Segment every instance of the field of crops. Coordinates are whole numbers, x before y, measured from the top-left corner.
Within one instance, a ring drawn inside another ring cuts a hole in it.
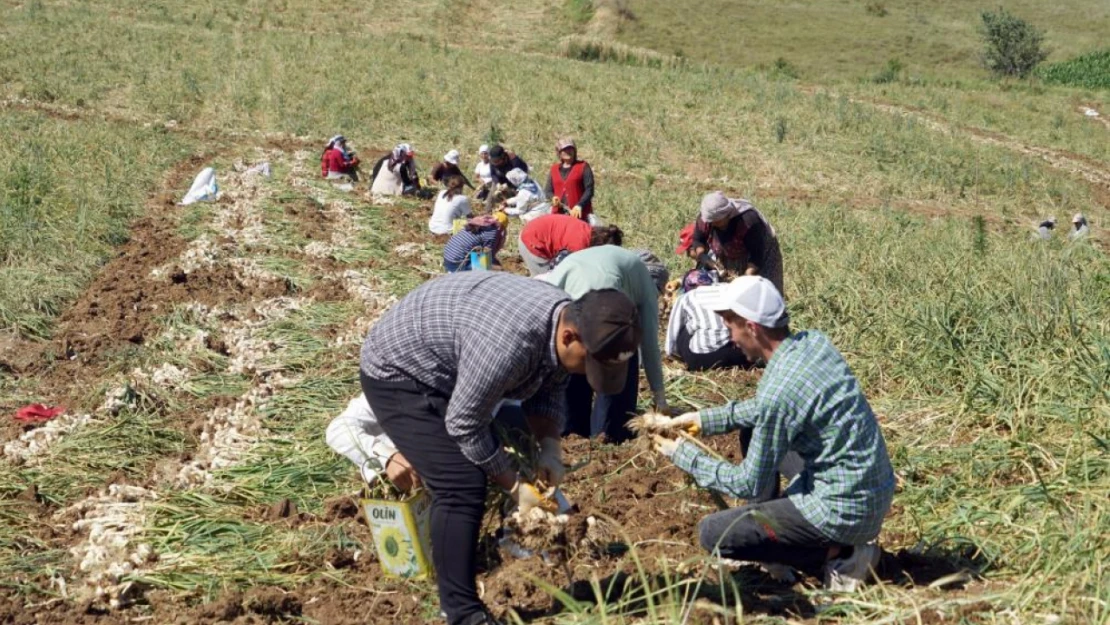
[[[1046,82],[1090,89],[1110,89],[1110,50],[1104,50],[1047,66],[1041,74]]]
[[[1110,211],[1110,95],[1083,80],[1110,28],[1090,2],[1022,3],[1060,52],[1041,80],[995,83],[979,75],[970,53],[977,10],[949,1],[879,17],[873,2],[797,3],[745,17],[750,58],[688,43],[728,34],[726,9],[717,22],[664,3],[516,2],[511,10],[486,0],[372,2],[346,7],[287,0],[192,4],[150,0],[0,2],[0,245],[0,623],[435,623],[435,584],[384,578],[356,503],[362,485],[357,469],[326,447],[323,430],[358,390],[357,353],[366,331],[395,300],[441,271],[441,243],[426,231],[430,201],[373,199],[363,186],[349,193],[319,179],[319,154],[327,137],[342,131],[365,157],[409,141],[424,172],[441,153],[457,147],[469,171],[478,143],[497,137],[538,167],[547,166],[555,137],[573,133],[598,177],[597,211],[627,231],[627,246],[652,248],[677,273],[687,262],[670,252],[703,193],[719,188],[754,201],[780,233],[793,325],[826,332],[848,359],[879,416],[900,485],[883,533],[882,582],[849,597],[832,597],[813,579],[781,585],[751,567],[720,569],[697,547],[696,523],[714,504],[677,470],[640,448],[567,440],[568,495],[582,509],[574,523],[583,537],[564,568],[483,546],[482,599],[512,623],[1110,623],[1110,271],[1104,233]],[[680,409],[750,397],[760,372],[689,373],[673,361],[666,366],[668,397]],[[1031,242],[1032,224],[1051,214],[1065,224],[1076,211],[1087,215],[1094,234],[1084,242]],[[801,36],[823,23],[853,24],[868,36],[822,67],[823,39]],[[214,166],[224,195],[218,202],[176,206],[194,175]],[[67,408],[60,417],[33,427],[8,418],[22,405],[39,402]],[[909,59],[882,81],[873,80],[908,34],[926,62]],[[735,439],[709,441],[722,454],[739,459]],[[1048,84],[1062,66],[1080,79]],[[271,178],[250,171],[269,161]]]

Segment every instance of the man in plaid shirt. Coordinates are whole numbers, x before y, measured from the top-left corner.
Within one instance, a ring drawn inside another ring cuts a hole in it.
[[[535,477],[551,487],[559,485],[564,473],[559,437],[566,419],[565,389],[569,373],[584,374],[597,392],[614,393],[623,388],[631,360],[642,340],[637,309],[624,293],[611,289],[590,291],[574,302],[565,292],[540,281],[501,272],[463,272],[434,279],[415,289],[386,313],[369,332],[360,354],[360,383],[381,428],[432,493],[431,543],[441,605],[451,625],[481,625],[496,622],[478,597],[476,582],[476,551],[489,480],[508,491],[524,513],[543,501],[536,488],[520,475],[490,427],[495,405],[502,399],[523,400],[522,409],[540,447]]]
[[[823,568],[826,586],[834,590],[854,590],[878,563],[879,549],[873,544],[892,501],[895,480],[882,434],[858,383],[841,355],[824,334],[814,331],[791,333],[783,298],[766,278],[745,275],[729,284],[699,288],[700,303],[723,317],[734,341],[753,362],[763,361],[767,364],[754,398],[665,420],[661,425],[669,429],[714,434],[737,430],[750,436],[743,462],[737,466],[711,457],[690,441],[656,436],[655,447],[703,486],[749,501],[748,505],[711,515],[698,524],[701,546],[729,558],[766,563],[772,575],[791,576],[790,567],[813,573]],[[790,481],[784,497],[773,498],[780,470]]]

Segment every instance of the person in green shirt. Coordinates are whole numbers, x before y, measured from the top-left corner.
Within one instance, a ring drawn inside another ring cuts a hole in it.
[[[572,376],[567,390],[568,414],[566,432],[592,437],[604,434],[610,442],[620,443],[634,436],[625,426],[637,407],[639,363],[642,359],[657,411],[669,411],[665,394],[658,334],[659,322],[658,298],[669,277],[666,266],[647,250],[628,250],[611,244],[588,248],[569,255],[552,271],[543,275],[542,279],[564,290],[574,298],[593,290],[604,289],[617,289],[629,297],[637,307],[643,332],[639,356],[633,355],[625,388],[615,395],[597,394],[596,399],[584,376]]]
[[[736,430],[750,432],[750,441],[739,466],[713,458],[686,439],[655,435],[654,447],[694,478],[698,485],[749,501],[747,505],[710,515],[699,523],[699,540],[705,549],[731,559],[765,563],[771,575],[787,577],[793,569],[823,575],[828,589],[852,591],[869,577],[881,553],[874,543],[893,498],[895,479],[882,433],[860,386],[841,354],[822,333],[814,331],[791,332],[785,303],[771,282],[760,276],[743,276],[728,284],[701,288],[700,303],[723,317],[734,343],[754,362],[767,362],[754,398],[659,421],[660,427],[673,432],[679,429],[709,435]],[[789,481],[784,497],[767,499],[782,472]]]

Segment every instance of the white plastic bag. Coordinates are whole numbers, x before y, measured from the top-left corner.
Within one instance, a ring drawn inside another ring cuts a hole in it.
[[[201,171],[194,180],[193,184],[179,205],[186,206],[199,201],[213,201],[217,199],[219,191],[214,171],[210,166]]]

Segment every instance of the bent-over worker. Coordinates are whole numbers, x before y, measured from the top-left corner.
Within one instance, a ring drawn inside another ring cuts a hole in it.
[[[605,244],[571,254],[542,279],[564,290],[574,298],[596,289],[618,289],[636,304],[643,330],[641,342],[631,354],[627,380],[617,392],[595,394],[583,376],[572,376],[567,388],[568,420],[565,432],[592,438],[604,434],[610,442],[620,443],[633,437],[626,425],[637,409],[639,364],[642,359],[657,411],[668,412],[658,338],[659,316],[658,298],[668,279],[666,268],[656,259],[655,278],[640,253]]]
[[[714,265],[735,275],[754,273],[768,278],[780,293],[784,293],[782,257],[776,233],[764,216],[747,200],[727,198],[720,190],[704,195],[701,204],[699,214],[694,226],[689,255],[700,262],[707,257]]]
[[[641,339],[637,310],[625,295],[616,291],[593,291],[574,301],[564,292],[543,282],[502,272],[466,272],[433,279],[421,285],[388,310],[371,329],[361,349],[360,381],[365,395],[384,432],[415,469],[432,494],[430,529],[433,561],[442,609],[450,625],[479,625],[496,622],[479,599],[476,581],[477,547],[489,481],[506,490],[525,513],[542,500],[531,478],[556,487],[565,474],[559,437],[566,417],[565,390],[568,373],[586,374],[599,393],[618,390],[627,378],[628,360]],[[521,475],[490,428],[492,409],[501,398],[520,399],[530,429],[539,443],[535,476]]]

